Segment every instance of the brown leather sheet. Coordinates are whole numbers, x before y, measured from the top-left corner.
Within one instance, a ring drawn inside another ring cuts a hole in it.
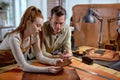
[[[119,53],[111,50],[106,50],[108,49],[104,50],[100,49],[96,50],[92,48],[85,51],[86,52],[85,56],[90,58],[93,59],[99,60],[112,61],[118,61],[119,59]],[[99,53],[95,51],[97,51],[101,52]]]
[[[106,79],[101,77],[85,72],[78,69],[75,69],[76,71],[76,72],[75,73],[74,69],[75,68],[72,68],[68,66],[69,67],[64,67],[65,70],[62,72],[58,74],[53,75],[51,74],[47,74],[43,75],[45,74],[40,74],[26,73],[26,72],[24,73],[21,69],[17,68],[7,72],[0,74],[0,80],[20,80],[24,79],[22,80],[27,80],[27,78],[29,78],[28,80],[34,80],[32,79],[37,80],[45,80],[43,77],[43,79],[40,79],[41,76],[44,76],[45,78],[49,77],[47,80],[49,80],[50,77],[52,79],[50,80],[60,80],[58,79],[63,80],[67,79],[66,80],[70,78],[73,79],[74,74],[76,77],[76,73],[77,72],[78,75],[80,79],[81,80],[108,80]],[[103,75],[107,77],[112,78],[114,80],[120,80],[120,77],[118,77],[112,74],[114,72],[111,72],[111,74],[106,72],[105,73],[103,68],[103,71],[98,68],[96,68],[90,65],[87,65],[83,63],[80,61],[73,59],[72,58],[72,62],[71,66],[74,66],[85,70],[92,71],[98,74]],[[45,66],[47,65],[40,64],[36,62],[32,65],[41,66]],[[75,78],[75,80],[78,80],[76,79],[80,80],[78,78]],[[29,77],[34,76],[31,78]],[[55,78],[52,78],[53,77]],[[63,79],[64,78],[66,79]]]
[[[38,73],[32,73],[24,72],[22,80],[80,80],[79,76],[78,75],[75,70],[76,69],[64,69],[64,70],[56,74],[52,74]]]
[[[75,62],[70,65],[73,66],[74,66],[78,68],[92,72],[105,76],[111,78],[111,80],[120,80],[120,77],[116,77],[116,76],[112,74],[114,72],[111,71],[111,74],[106,72],[105,73],[103,68],[103,71],[98,68],[100,67],[97,68],[96,66],[96,69],[94,65],[94,67],[91,65],[87,65],[79,61],[77,61],[73,59],[73,62]],[[84,71],[77,69],[76,70],[79,75],[81,80],[109,80],[102,77],[94,75]]]

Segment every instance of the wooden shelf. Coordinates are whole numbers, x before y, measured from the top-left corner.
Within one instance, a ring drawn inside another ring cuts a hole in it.
[[[15,26],[0,26],[0,29],[12,28],[15,28]]]

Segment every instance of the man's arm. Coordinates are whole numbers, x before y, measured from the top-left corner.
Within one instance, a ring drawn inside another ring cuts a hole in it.
[[[64,50],[63,55],[65,57],[70,57],[71,58],[72,57],[71,44],[71,31],[69,27],[68,29],[67,32],[68,30],[66,37],[66,39],[64,40],[66,40],[63,46]]]
[[[69,26],[66,30],[67,32],[64,45],[63,46],[64,50],[65,49],[71,50],[71,31]]]

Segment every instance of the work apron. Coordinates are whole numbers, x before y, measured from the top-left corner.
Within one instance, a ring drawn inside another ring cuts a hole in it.
[[[11,50],[0,50],[0,67],[5,66],[12,64],[16,63],[15,62],[15,60]]]

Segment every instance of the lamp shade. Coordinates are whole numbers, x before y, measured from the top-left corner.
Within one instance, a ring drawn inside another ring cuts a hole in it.
[[[82,22],[89,23],[95,23],[95,21],[92,10],[93,9],[89,8],[87,14],[83,17]]]
[[[99,20],[101,24],[100,25],[100,29],[99,36],[98,47],[101,48],[102,44],[102,26],[103,18],[99,16],[96,12],[96,10],[95,12],[92,8],[88,8],[88,11],[86,15],[85,16],[84,18],[83,16],[82,22],[89,23],[95,23],[95,21],[94,17],[95,17]]]

